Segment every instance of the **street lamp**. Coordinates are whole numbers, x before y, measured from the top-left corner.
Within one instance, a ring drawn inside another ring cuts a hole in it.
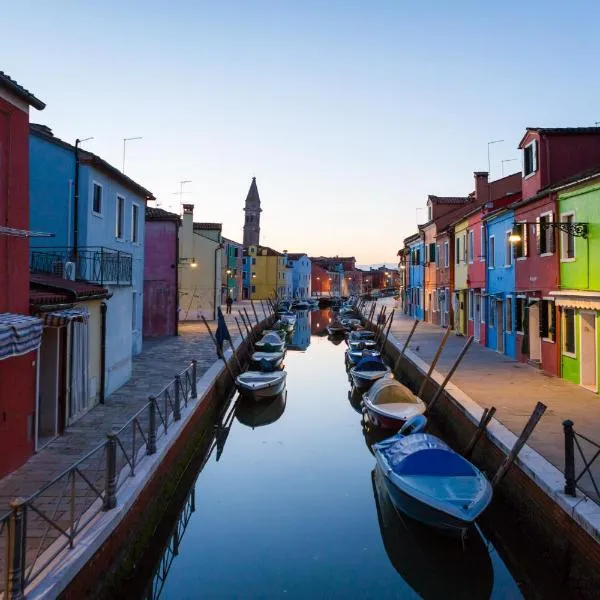
[[[123,149],[122,170],[123,174],[125,171],[125,167],[126,147],[126,142],[134,140],[139,140],[144,139],[140,136],[136,136],[136,137],[123,138]]]

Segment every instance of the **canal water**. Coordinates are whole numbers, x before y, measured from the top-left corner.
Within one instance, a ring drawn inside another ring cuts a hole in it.
[[[301,314],[286,358],[287,394],[261,406],[233,398],[231,420],[226,416],[220,431],[218,448],[213,451],[189,490],[154,572],[138,588],[143,598],[184,599],[209,598],[293,599],[340,598],[478,598],[511,599],[538,595],[530,592],[509,569],[492,543],[479,533],[471,536],[464,549],[459,540],[447,539],[399,515],[391,505],[363,433],[357,400],[349,395],[350,386],[344,364],[345,341],[330,341],[324,329],[331,315],[327,310]]]

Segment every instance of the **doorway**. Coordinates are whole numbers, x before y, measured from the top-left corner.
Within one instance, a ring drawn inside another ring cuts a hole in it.
[[[496,303],[496,313],[497,335],[497,351],[503,354],[504,350],[504,305],[503,301],[499,300]]]
[[[62,432],[60,404],[64,389],[62,376],[63,370],[62,341],[61,328],[55,327],[44,327],[39,356],[38,393],[36,411],[36,429],[35,450],[37,451],[41,449]]]
[[[534,361],[541,362],[541,348],[540,325],[540,314],[539,310],[540,304],[536,302],[529,304],[529,360]]]
[[[597,355],[596,326],[596,314],[582,311],[580,314],[580,341],[581,349],[580,353],[581,377],[581,385],[586,388],[593,391],[597,391]]]
[[[474,340],[478,342],[480,341],[480,333],[481,315],[480,304],[481,298],[480,294],[474,294],[474,313],[473,317],[474,327]]]

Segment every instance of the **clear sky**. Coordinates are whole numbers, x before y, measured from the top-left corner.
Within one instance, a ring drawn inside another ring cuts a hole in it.
[[[195,220],[223,222],[223,235],[241,241],[242,207],[252,176],[256,176],[263,207],[261,243],[283,250],[329,255],[355,255],[360,263],[393,262],[404,237],[414,232],[418,216],[422,222],[427,194],[464,195],[473,190],[473,170],[487,170],[487,141],[504,139],[492,149],[492,178],[501,176],[501,159],[519,158],[516,148],[525,126],[581,126],[600,122],[599,37],[600,1],[371,0],[234,1],[34,0],[27,2],[1,1],[0,67],[48,104],[42,113],[33,112],[32,121],[46,123],[65,141],[94,136],[84,147],[120,167],[123,137],[143,136],[143,140],[128,143],[126,173],[153,192],[165,209],[179,210],[178,181],[189,179],[183,201],[196,204]],[[506,173],[520,169],[520,161],[505,164]]]

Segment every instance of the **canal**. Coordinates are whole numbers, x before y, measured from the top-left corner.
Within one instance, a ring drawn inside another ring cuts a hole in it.
[[[200,470],[194,474],[175,513],[165,517],[168,533],[155,536],[160,548],[148,548],[150,568],[142,562],[127,597],[175,599],[196,598],[492,598],[549,597],[536,590],[511,553],[501,552],[479,530],[470,537],[464,550],[459,540],[446,539],[398,515],[389,501],[363,433],[357,401],[349,395],[350,386],[344,365],[345,342],[332,343],[324,333],[330,314],[324,310],[301,314],[285,363],[288,375],[286,395],[264,404],[254,404],[234,398],[217,431],[218,442]],[[514,558],[510,569],[506,555]]]

